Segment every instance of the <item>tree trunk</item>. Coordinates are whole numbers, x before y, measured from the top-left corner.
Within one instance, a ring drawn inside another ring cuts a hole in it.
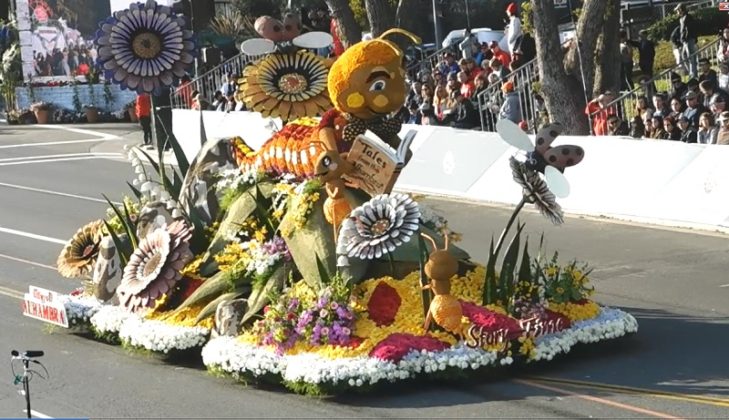
[[[565,59],[565,69],[567,74],[576,76],[579,80],[584,76],[584,85],[589,93],[594,85],[596,50],[598,38],[602,34],[607,6],[613,0],[587,0],[583,3],[583,7],[577,25],[575,38],[579,43],[579,52],[577,43],[573,43],[568,52]]]
[[[419,3],[415,0],[399,0],[396,12],[396,17],[395,22],[397,27],[413,32],[416,23],[415,17],[417,16],[426,17],[421,13],[416,13]]]
[[[531,0],[533,15],[533,24],[540,78],[543,96],[551,121],[563,123],[565,130],[565,134],[589,134],[588,120],[584,112],[585,105],[584,90],[579,78],[572,74],[568,75],[565,69],[565,58],[561,48],[553,0]],[[592,1],[586,0],[586,7]]]
[[[604,91],[609,90],[617,93],[620,89],[620,74],[621,68],[619,44],[620,16],[620,0],[608,0],[605,21],[602,33],[598,57],[602,58],[600,62],[596,64],[595,81],[592,92],[594,98]]]
[[[378,37],[385,31],[395,26],[395,10],[388,4],[387,0],[365,0],[365,6],[371,31],[373,37]]]
[[[326,0],[332,16],[336,21],[338,26],[340,39],[345,48],[347,48],[361,40],[361,30],[355,19],[351,8],[346,0]]]

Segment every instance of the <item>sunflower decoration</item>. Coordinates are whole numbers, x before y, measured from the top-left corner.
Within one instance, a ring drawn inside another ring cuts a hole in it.
[[[420,211],[417,202],[405,194],[395,193],[378,195],[352,211],[351,216],[344,221],[339,235],[337,248],[339,254],[366,260],[370,260],[384,256],[410,240],[412,236],[419,228]]]
[[[102,23],[96,34],[96,44],[98,48],[98,62],[103,68],[106,78],[119,84],[124,88],[135,90],[139,93],[160,93],[161,87],[172,85],[174,77],[183,77],[193,62],[195,46],[192,31],[185,29],[185,19],[174,14],[170,7],[157,5],[156,1],[148,0],[146,4],[138,3],[131,4],[128,10],[117,12]]]
[[[97,220],[86,225],[80,228],[63,248],[57,260],[57,268],[60,275],[67,278],[82,278],[90,275],[99,252],[99,248],[102,237],[103,220]]]
[[[289,54],[273,53],[246,68],[242,78],[239,82],[239,99],[245,102],[248,109],[259,112],[265,117],[279,117],[285,121],[306,117],[312,117],[323,114],[331,107],[327,89],[328,68],[324,60],[316,55],[304,50]]]
[[[139,244],[125,267],[121,283],[117,290],[120,304],[131,312],[137,312],[145,308],[154,307],[156,301],[170,291],[183,276],[179,273],[191,259],[193,255],[189,248],[189,241],[192,235],[190,228],[182,221],[176,221],[165,227],[159,228],[146,236]]]

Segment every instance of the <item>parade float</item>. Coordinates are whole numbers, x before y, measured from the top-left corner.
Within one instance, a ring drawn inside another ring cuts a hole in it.
[[[499,131],[504,140],[525,151],[510,159],[513,180],[524,194],[500,235],[482,244],[489,249],[487,262],[479,263],[456,245],[460,236],[451,230],[446,219],[408,193],[392,191],[398,176],[412,156],[408,146],[415,136],[389,115],[401,109],[406,93],[401,49],[388,38],[403,35],[417,42],[413,35],[394,29],[375,39],[354,44],[333,63],[309,52],[322,38],[302,36],[290,15],[282,22],[265,16],[255,24],[263,38],[247,45],[254,52],[268,54],[245,70],[237,94],[250,108],[267,115],[281,117],[285,124],[258,150],[252,150],[242,137],[208,141],[189,165],[178,145],[171,144],[179,162],[175,168],[135,147],[127,152],[136,178],[129,183],[130,195],[110,202],[107,214],[79,229],[57,258],[60,275],[83,280],[83,285],[70,295],[55,295],[55,305],[65,311],[65,327],[90,332],[99,339],[165,355],[181,352],[198,354],[209,371],[256,383],[277,383],[302,394],[335,394],[408,379],[447,378],[513,364],[548,360],[580,343],[596,343],[638,331],[634,316],[593,302],[589,266],[575,261],[561,261],[540,242],[523,237],[518,215],[526,205],[534,206],[555,225],[564,222],[557,198],[569,192],[564,169],[580,162],[584,154],[579,146],[550,146],[562,128],[557,123],[544,127],[532,142],[515,124],[500,122]],[[151,74],[130,82],[122,77],[128,63],[105,64],[120,84],[151,90],[169,80]],[[162,41],[154,52],[134,37],[159,38],[158,32],[139,30],[122,43],[112,31],[110,45],[145,48],[138,57],[166,52]],[[166,11],[150,3],[131,10],[154,17]]]

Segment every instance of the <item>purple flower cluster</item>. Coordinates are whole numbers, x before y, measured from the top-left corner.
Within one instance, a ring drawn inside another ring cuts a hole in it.
[[[266,242],[262,245],[262,249],[266,255],[278,255],[286,262],[291,262],[292,258],[288,248],[283,238],[277,235],[270,240]]]
[[[261,339],[259,344],[275,346],[277,354],[282,354],[293,346],[300,337],[296,330],[297,324],[297,320],[302,309],[300,301],[296,298],[288,299],[286,295],[282,295],[278,301],[264,308],[264,319],[256,322],[254,329]]]
[[[315,306],[302,312],[298,320],[296,328],[296,333],[313,345],[325,344],[338,345],[345,345],[349,343],[354,325],[354,313],[346,304],[331,298],[329,294],[325,293],[318,300]]]

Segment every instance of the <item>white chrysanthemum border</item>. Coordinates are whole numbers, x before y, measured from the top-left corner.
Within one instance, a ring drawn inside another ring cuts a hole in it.
[[[98,334],[103,335],[111,334],[118,335],[119,339],[132,346],[160,353],[166,353],[194,348],[203,346],[208,340],[210,333],[210,329],[203,327],[190,327],[171,324],[155,320],[148,320],[128,312],[123,307],[112,305],[103,305],[91,319],[91,323]]]
[[[322,386],[342,386],[359,387],[385,381],[391,382],[411,378],[421,373],[433,373],[452,368],[476,370],[483,367],[513,364],[513,359],[508,356],[499,358],[499,354],[478,348],[471,348],[461,344],[439,352],[412,351],[398,363],[369,357],[363,357],[331,359],[315,354],[279,355],[267,348],[243,343],[232,337],[218,337],[208,342],[202,350],[203,363],[210,369],[221,371],[235,376],[244,375],[259,377],[274,375],[287,382],[304,383]],[[535,356],[529,361],[550,360],[559,353],[567,353],[575,344],[599,342],[637,332],[638,324],[633,316],[618,309],[603,307],[599,315],[593,319],[577,322],[569,329],[535,339]]]

